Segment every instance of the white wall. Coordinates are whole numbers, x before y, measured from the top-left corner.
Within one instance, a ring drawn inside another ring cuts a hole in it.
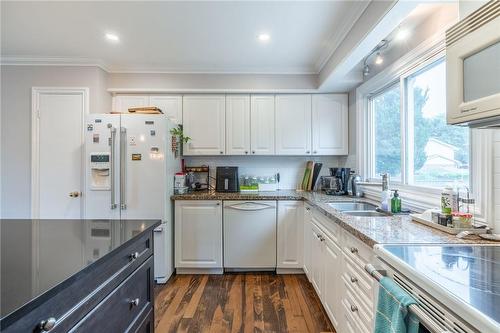
[[[217,156],[211,157],[195,156],[185,157],[186,166],[194,166],[209,165],[211,176],[215,178],[215,166],[239,166],[239,175],[248,174],[259,176],[272,176],[278,172],[280,173],[280,189],[296,189],[302,180],[307,160],[311,160],[324,163],[319,175],[329,175],[328,167],[337,167],[339,163],[337,157],[331,156],[318,157],[290,156],[227,156],[223,157]]]
[[[31,151],[31,90],[33,86],[48,87],[88,87],[90,95],[90,113],[108,112],[111,107],[111,98],[104,88],[106,84],[106,73],[97,67],[34,66],[1,66],[1,143],[1,161],[1,190],[1,213],[3,218],[16,217],[30,217]]]

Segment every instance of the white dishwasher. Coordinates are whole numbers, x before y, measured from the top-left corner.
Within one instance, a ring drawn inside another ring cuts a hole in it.
[[[275,270],[277,261],[276,254],[276,201],[224,201],[223,208],[224,252],[224,268],[230,270]]]

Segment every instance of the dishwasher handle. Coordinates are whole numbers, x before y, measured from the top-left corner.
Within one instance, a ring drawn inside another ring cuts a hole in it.
[[[277,207],[274,205],[264,203],[248,202],[241,202],[243,203],[239,203],[225,206],[224,208],[245,211],[257,211],[267,209],[273,209]]]

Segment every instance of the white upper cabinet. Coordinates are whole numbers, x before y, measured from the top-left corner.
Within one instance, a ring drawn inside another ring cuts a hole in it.
[[[138,107],[143,107],[150,106],[149,95],[118,95],[113,98],[113,112],[127,113],[129,108]]]
[[[246,155],[250,154],[250,95],[226,95],[226,155]]]
[[[124,113],[127,113],[129,108],[136,107],[142,107],[155,106],[162,110],[163,113],[168,116],[170,120],[176,124],[182,124],[182,95],[118,95],[113,98],[113,111]]]
[[[275,99],[274,95],[251,95],[251,118],[250,123],[251,139],[251,151],[252,155],[275,155]]]
[[[348,155],[348,96],[345,94],[319,94],[312,96],[312,151],[313,155]]]
[[[151,95],[149,102],[150,106],[155,106],[159,108],[173,123],[178,124],[182,124],[182,96],[178,95]]]
[[[225,154],[225,95],[187,95],[183,97],[183,118],[184,134],[190,137],[191,141],[184,146],[184,155],[220,155]]]
[[[307,155],[311,154],[311,95],[276,95],[276,155]]]

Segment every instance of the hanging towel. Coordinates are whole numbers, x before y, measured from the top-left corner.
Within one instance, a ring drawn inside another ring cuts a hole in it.
[[[380,281],[380,285],[374,333],[418,333],[419,329],[419,321],[413,314],[408,311],[408,306],[412,304],[417,304],[414,298],[413,298],[405,291],[400,287],[391,279],[387,277],[383,277]]]

